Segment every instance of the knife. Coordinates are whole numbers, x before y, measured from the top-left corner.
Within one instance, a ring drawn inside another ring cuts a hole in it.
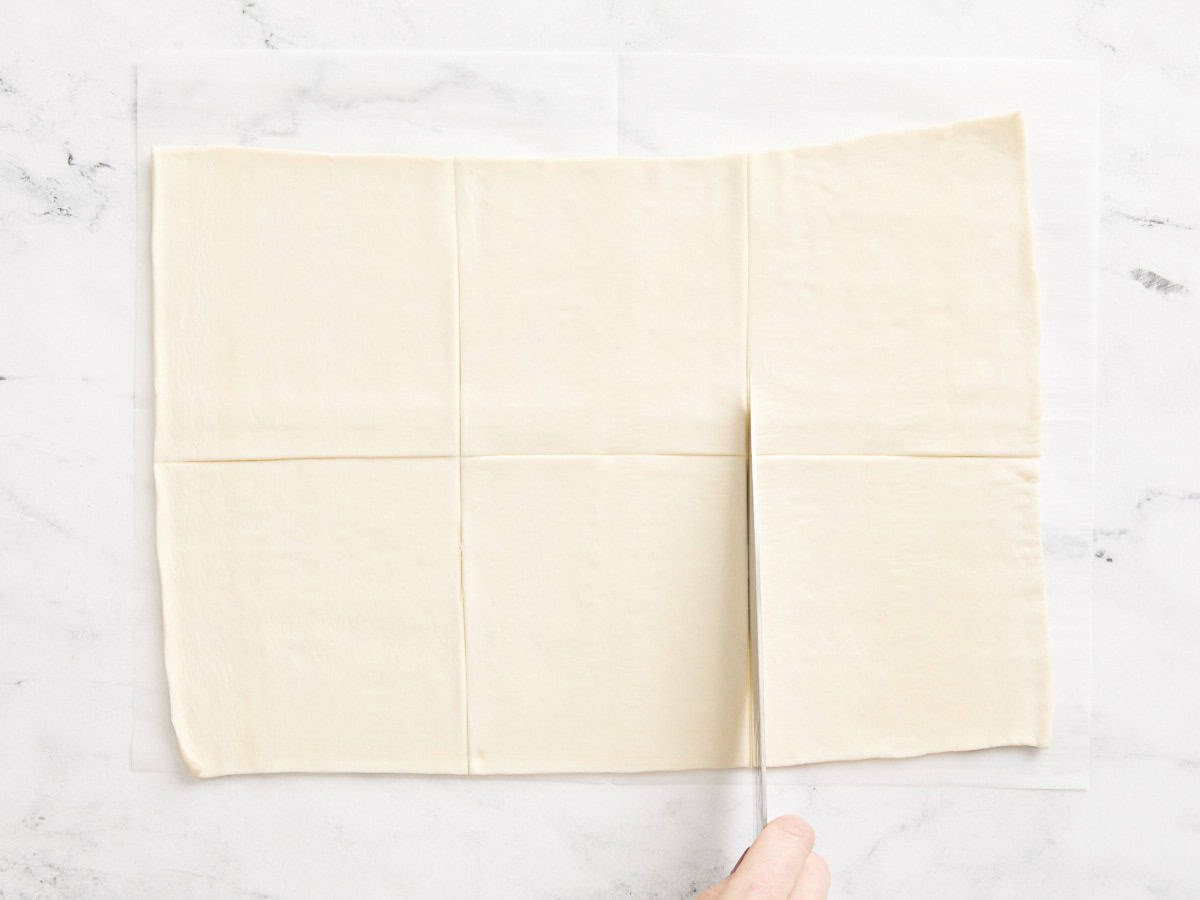
[[[751,738],[758,825],[759,832],[764,828],[768,820],[766,793],[766,777],[763,690],[760,660],[761,582],[757,537],[756,492],[756,463],[753,440],[754,434],[751,395],[748,387],[747,394],[748,433],[747,438],[747,496],[748,588],[749,651],[752,706]]]

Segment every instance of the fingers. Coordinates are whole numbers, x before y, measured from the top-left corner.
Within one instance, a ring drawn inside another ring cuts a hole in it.
[[[807,858],[797,883],[787,900],[826,900],[831,882],[830,870],[824,859],[818,853],[811,853]]]
[[[781,816],[769,823],[746,853],[740,864],[728,879],[724,891],[719,895],[722,900],[739,900],[743,898],[761,898],[765,900],[788,900],[796,887],[812,851],[814,836],[811,826],[798,816]]]

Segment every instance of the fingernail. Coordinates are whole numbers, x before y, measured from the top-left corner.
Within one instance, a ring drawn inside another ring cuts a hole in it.
[[[743,852],[731,870],[730,875],[734,873],[740,865],[749,849],[748,846]]]

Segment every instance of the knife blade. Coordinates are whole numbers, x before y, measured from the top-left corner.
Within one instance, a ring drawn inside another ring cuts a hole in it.
[[[747,492],[748,586],[749,651],[751,687],[753,712],[751,727],[757,817],[759,832],[764,828],[768,820],[766,788],[765,737],[760,651],[761,598],[760,569],[757,536],[756,471],[752,402],[749,389],[747,393]]]

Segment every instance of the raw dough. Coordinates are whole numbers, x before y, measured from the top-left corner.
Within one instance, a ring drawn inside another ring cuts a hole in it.
[[[1036,456],[1039,452],[1038,309],[1028,213],[1023,130],[1019,115],[865,138],[827,146],[754,154],[750,161],[751,337],[757,448],[760,452],[808,453]]]
[[[163,587],[166,658],[174,725],[187,765],[198,775],[286,771],[399,771],[461,773],[466,771],[464,664],[459,576],[458,471],[455,459],[309,460],[156,464],[159,558]]]
[[[750,157],[750,352],[759,476],[764,665],[769,761],[773,764],[899,756],[1006,745],[1046,746],[1050,731],[1050,682],[1037,494],[1039,337],[1021,118],[1014,115]]]
[[[744,399],[752,371],[760,495],[768,749],[772,764],[922,753],[1049,740],[1049,682],[1037,510],[1038,337],[1020,118],[1003,117],[799,150],[701,160],[510,161],[428,160],[217,149],[156,150],[154,236],[159,551],[173,717],[184,755],[198,775],[280,770],[466,772],[623,771],[745,765],[748,758]]]
[[[159,148],[154,153],[154,228],[156,460],[178,460],[348,456],[457,455],[458,382],[452,162],[381,156],[343,156],[234,149]]]
[[[698,160],[505,161],[463,160],[457,162],[463,345],[463,448],[465,454],[616,452],[744,453],[746,241],[744,157]]]
[[[748,763],[745,464],[742,457],[578,456],[465,459],[464,464],[464,557],[472,772],[632,771],[740,766]]]
[[[942,459],[899,457],[770,456],[758,461],[760,567],[763,581],[762,657],[769,763],[778,765],[831,760],[904,756],[1006,745],[1046,746],[1050,732],[1050,684],[1037,504],[1037,461],[1022,459]]]

